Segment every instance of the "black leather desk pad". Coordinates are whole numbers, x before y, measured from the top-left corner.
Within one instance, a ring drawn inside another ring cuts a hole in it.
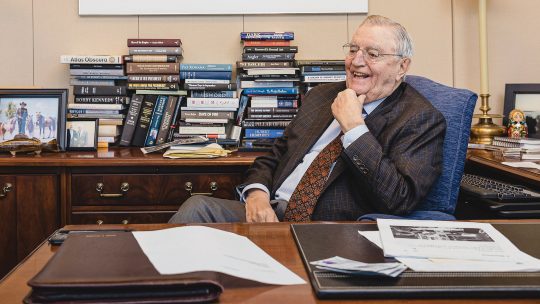
[[[408,270],[396,278],[376,276],[354,276],[319,270],[308,262],[338,256],[364,262],[374,262],[395,261],[384,257],[382,250],[359,234],[357,230],[377,230],[376,225],[356,224],[320,224],[295,224],[291,226],[292,232],[316,294],[320,298],[479,298],[495,298],[508,297],[535,298],[540,297],[540,272],[450,272],[415,272]],[[495,224],[494,226],[524,252],[540,259],[540,243],[538,235],[540,231],[540,224],[517,224]]]

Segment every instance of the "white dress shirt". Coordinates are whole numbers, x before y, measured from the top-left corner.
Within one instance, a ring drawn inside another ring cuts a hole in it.
[[[288,201],[303,176],[313,161],[322,150],[340,134],[341,130],[340,125],[336,119],[334,119],[318,140],[312,147],[302,160],[277,190],[275,195],[275,199]],[[360,125],[346,132],[342,137],[343,148],[345,149],[353,142],[369,130],[365,124],[364,125]],[[264,185],[259,183],[255,183],[246,186],[242,192],[241,201],[245,201],[245,197],[248,190],[253,189],[260,189],[269,194],[270,192],[268,188]],[[383,98],[364,105],[364,110],[368,115],[379,105],[383,102],[385,98]],[[332,170],[335,163],[333,163],[331,170]]]

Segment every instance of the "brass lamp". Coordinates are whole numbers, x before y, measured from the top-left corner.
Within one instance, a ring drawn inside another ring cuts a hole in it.
[[[470,143],[491,144],[494,136],[502,136],[505,132],[505,127],[494,124],[492,120],[494,118],[502,118],[502,115],[496,114],[488,114],[490,109],[489,102],[490,93],[489,95],[487,56],[487,35],[486,0],[479,0],[479,31],[480,53],[481,83],[481,89],[479,95],[481,99],[481,108],[482,114],[475,114],[473,118],[479,118],[479,122],[471,127]]]

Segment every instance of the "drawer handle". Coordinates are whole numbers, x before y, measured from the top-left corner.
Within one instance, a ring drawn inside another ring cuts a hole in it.
[[[97,220],[96,223],[97,225],[101,225],[105,222],[102,220]]]
[[[0,198],[2,198],[6,196],[8,192],[10,192],[12,189],[12,184],[10,183],[5,183],[0,192]]]
[[[129,183],[125,182],[122,183],[120,187],[120,191],[121,189],[122,193],[109,193],[111,194],[103,193],[104,184],[100,182],[96,184],[96,191],[99,193],[100,197],[111,198],[116,198],[124,196],[124,195],[129,189]]]
[[[212,181],[211,183],[210,181],[210,188],[211,192],[203,193],[205,192],[198,193],[194,193],[192,192],[193,186],[192,182],[186,182],[185,185],[185,190],[189,192],[190,196],[199,195],[213,196],[215,191],[218,189],[218,185],[217,182]]]
[[[121,224],[125,225],[129,224],[129,221],[126,219],[125,219],[121,221]]]

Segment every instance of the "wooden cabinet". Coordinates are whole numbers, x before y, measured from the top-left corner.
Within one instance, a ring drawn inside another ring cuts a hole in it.
[[[138,148],[113,148],[105,151],[89,152],[42,153],[38,156],[30,154],[19,154],[14,157],[6,153],[0,154],[0,277],[10,269],[50,235],[54,230],[67,224],[92,224],[165,223],[191,194],[202,193],[222,198],[234,198],[234,187],[242,181],[243,174],[260,153],[234,153],[227,157],[212,159],[196,159],[174,160],[163,158],[160,153],[144,154]]]
[[[32,173],[22,170],[10,170],[9,176],[4,169],[0,178],[0,278],[35,248],[49,235],[60,226],[58,190],[59,190],[59,175],[55,169],[47,170],[40,169]]]

